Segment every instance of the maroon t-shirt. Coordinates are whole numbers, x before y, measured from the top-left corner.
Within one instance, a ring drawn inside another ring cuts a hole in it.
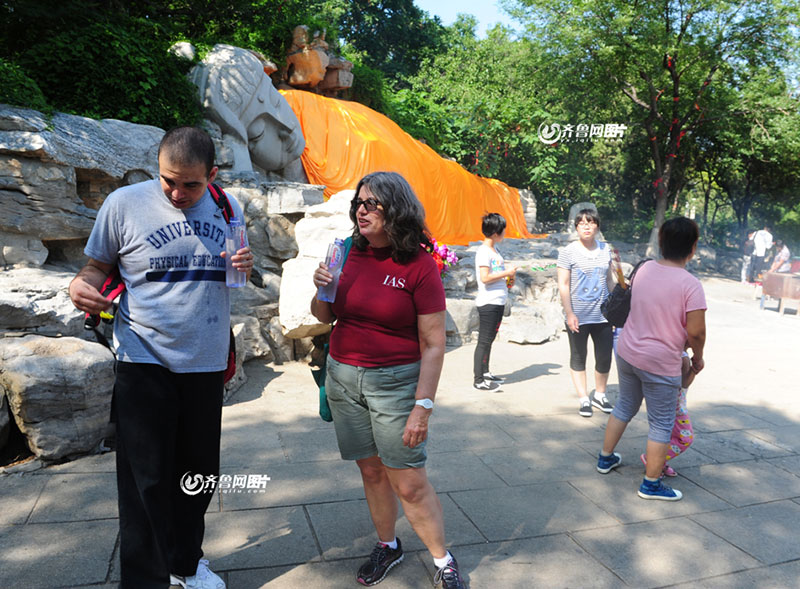
[[[417,316],[446,310],[444,289],[435,260],[421,248],[419,254],[406,264],[398,264],[391,259],[391,248],[368,248],[364,252],[352,247],[343,269],[332,309],[337,318],[330,340],[330,354],[335,360],[347,364],[364,367],[390,366],[413,363],[420,360]]]

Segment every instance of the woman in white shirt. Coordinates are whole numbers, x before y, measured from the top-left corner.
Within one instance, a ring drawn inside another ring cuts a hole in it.
[[[475,260],[478,289],[476,303],[480,319],[478,341],[474,356],[474,389],[498,392],[503,379],[492,374],[489,370],[489,359],[492,345],[500,326],[508,294],[508,287],[512,285],[517,268],[513,266],[506,267],[504,259],[495,247],[505,238],[506,220],[498,213],[489,213],[482,218],[482,232],[485,238],[477,252]]]

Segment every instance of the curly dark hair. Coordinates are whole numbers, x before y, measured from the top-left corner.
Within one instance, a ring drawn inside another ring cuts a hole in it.
[[[398,263],[405,264],[415,257],[421,251],[421,245],[430,246],[430,234],[425,222],[425,210],[408,182],[400,174],[393,172],[374,172],[362,178],[357,185],[355,196],[352,200],[349,214],[354,226],[352,237],[354,246],[361,250],[365,250],[368,244],[367,239],[360,234],[356,216],[356,203],[363,187],[368,186],[371,193],[382,205],[385,225],[384,229],[390,242],[392,259]]]

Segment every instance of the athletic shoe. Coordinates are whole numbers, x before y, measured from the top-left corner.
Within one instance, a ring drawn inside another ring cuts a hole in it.
[[[593,405],[605,413],[610,413],[614,409],[605,395],[598,399],[593,392],[590,398],[591,400],[591,404]]]
[[[443,567],[437,570],[434,577],[434,586],[437,587],[441,586],[444,589],[466,589],[466,585],[463,580],[458,570],[458,565],[456,559],[451,554],[451,560]]]
[[[483,377],[485,381],[496,382],[501,383],[505,381],[505,378],[497,376],[490,372],[485,372],[487,373],[484,373]]]
[[[665,464],[661,476],[676,477],[678,473],[670,466],[666,462]],[[646,468],[647,464],[646,459],[646,454],[640,454],[640,459]]]
[[[387,545],[381,542],[376,543],[370,556],[369,561],[363,564],[360,568],[357,575],[357,581],[361,584],[367,586],[375,585],[381,582],[392,567],[398,564],[403,560],[404,556],[401,543],[398,537],[396,549],[392,549]]]
[[[586,417],[591,417],[593,413],[592,407],[590,402],[586,401],[581,403],[579,410],[579,415]]]
[[[209,561],[205,559],[201,559],[198,563],[196,574],[192,576],[184,577],[172,574],[170,576],[170,585],[177,585],[186,589],[224,589],[227,587],[220,577],[208,568]]]
[[[608,456],[598,455],[597,471],[603,474],[607,474],[613,469],[617,467],[621,464],[621,455],[615,452]]]
[[[499,383],[486,380],[483,381],[476,383],[473,385],[475,389],[487,391],[492,392],[501,392],[501,387]]]
[[[676,501],[682,499],[682,493],[664,484],[660,479],[654,482],[643,479],[638,492],[639,497],[646,499],[652,499],[670,501]]]

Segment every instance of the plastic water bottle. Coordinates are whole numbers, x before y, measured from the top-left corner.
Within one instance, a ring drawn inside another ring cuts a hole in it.
[[[233,267],[232,256],[236,254],[238,250],[248,246],[246,227],[241,219],[233,217],[226,227],[225,243],[226,247],[226,286],[236,288],[245,287],[247,274]]]
[[[335,302],[336,293],[343,264],[344,254],[344,240],[336,238],[329,246],[326,258],[325,263],[333,277],[332,281],[327,285],[319,287],[317,297],[318,301]]]

